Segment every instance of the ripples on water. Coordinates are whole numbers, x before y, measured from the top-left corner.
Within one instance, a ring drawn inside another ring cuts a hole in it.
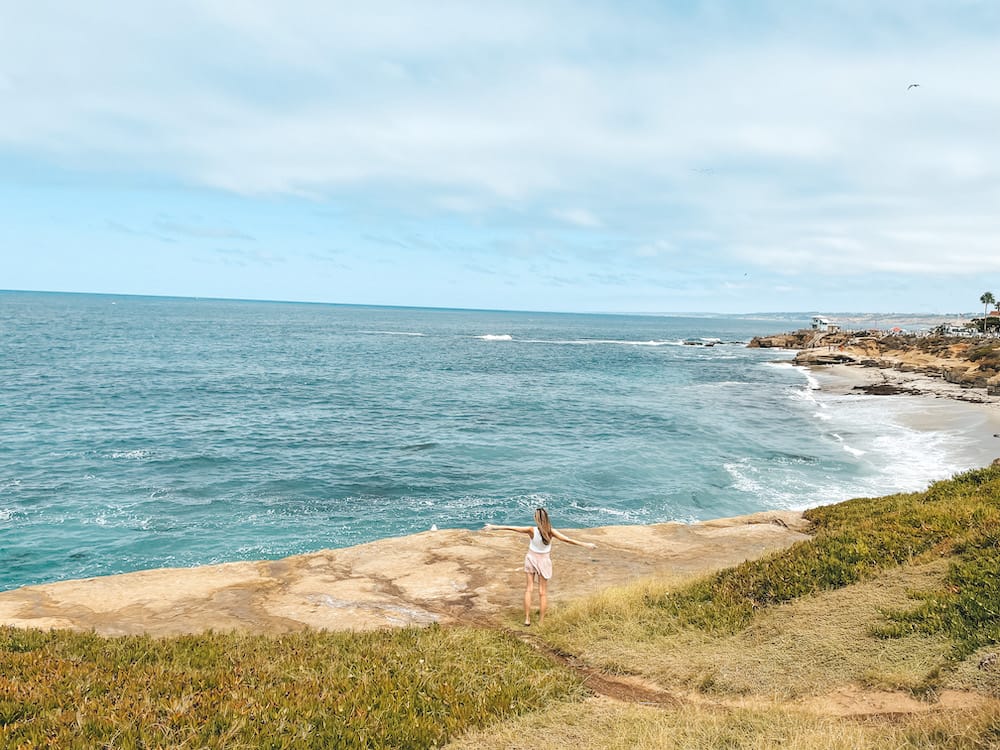
[[[485,523],[526,523],[534,506],[547,504],[559,524],[567,527],[703,519],[778,507],[798,507],[922,484],[956,469],[945,437],[904,430],[886,413],[872,421],[871,399],[822,400],[800,369],[774,363],[789,353],[744,348],[751,335],[789,329],[793,324],[742,320],[451,311],[0,292],[0,587],[157,567],[276,557],[441,527],[478,527]],[[889,476],[886,456],[903,469]],[[685,339],[713,343],[712,347],[684,345]]]

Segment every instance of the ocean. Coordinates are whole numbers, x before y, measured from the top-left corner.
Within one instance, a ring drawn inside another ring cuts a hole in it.
[[[822,393],[810,373],[788,363],[791,352],[746,348],[750,337],[807,325],[802,321],[442,310],[115,296],[4,292],[0,294],[0,588],[154,568],[273,558],[428,530],[430,526],[479,529],[485,522],[527,524],[534,506],[545,505],[558,526],[567,528],[707,519],[778,508],[801,508],[855,497],[918,489],[970,466],[962,430],[918,430],[906,417],[911,401]]]

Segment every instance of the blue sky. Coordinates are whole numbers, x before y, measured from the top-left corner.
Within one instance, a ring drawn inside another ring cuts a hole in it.
[[[991,2],[519,2],[255,2],[231,0],[66,3],[35,0],[0,7],[0,288],[509,309],[628,312],[857,311],[947,313],[978,310],[982,291],[1000,292],[1000,7]]]

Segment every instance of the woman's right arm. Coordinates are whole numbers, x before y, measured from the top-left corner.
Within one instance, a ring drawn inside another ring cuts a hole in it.
[[[489,524],[485,524],[483,528],[484,531],[511,531],[519,533],[530,534],[532,531],[532,527],[521,527]]]
[[[553,536],[562,541],[577,546],[579,546],[591,549],[596,549],[597,545],[590,542],[584,542],[567,536],[554,529],[553,530]]]

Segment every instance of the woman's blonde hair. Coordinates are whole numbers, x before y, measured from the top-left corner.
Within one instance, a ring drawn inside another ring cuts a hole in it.
[[[534,515],[534,519],[540,532],[543,543],[549,544],[553,536],[552,528],[547,511],[543,508],[536,508]]]

